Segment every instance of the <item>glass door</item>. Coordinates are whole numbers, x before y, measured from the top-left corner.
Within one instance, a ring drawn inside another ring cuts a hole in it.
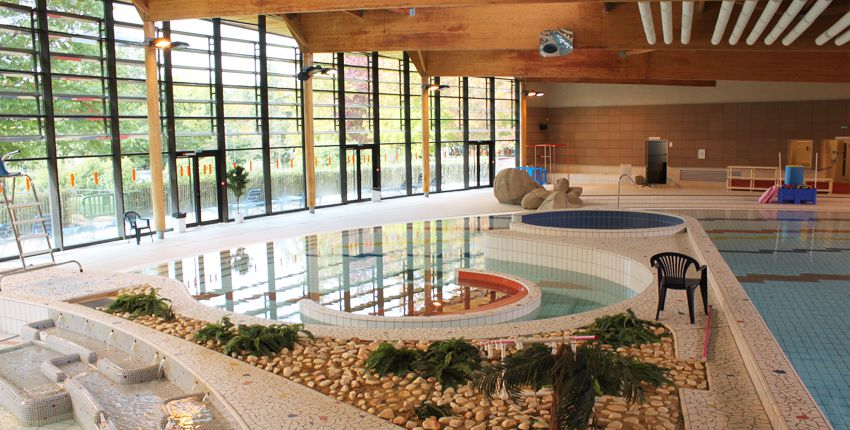
[[[347,201],[349,202],[366,200],[371,198],[373,186],[373,145],[349,146],[346,151],[347,193]]]
[[[196,207],[200,216],[199,224],[215,223],[220,222],[222,210],[220,206],[218,184],[222,181],[218,178],[217,169],[217,157],[214,153],[210,155],[198,155],[194,157],[195,169],[195,180],[196,186],[195,190],[196,200]]]
[[[187,225],[197,225],[221,222],[223,210],[220,203],[218,186],[223,181],[218,172],[218,156],[215,151],[195,152],[178,154],[176,161],[177,167],[178,199],[179,206],[174,212],[185,212]]]
[[[476,141],[466,143],[464,162],[466,186],[468,188],[476,188],[492,186],[495,172],[495,146],[493,142],[480,142]]]

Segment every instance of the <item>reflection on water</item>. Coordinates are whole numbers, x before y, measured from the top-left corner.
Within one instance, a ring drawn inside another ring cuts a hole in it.
[[[487,269],[522,276],[541,285],[543,292],[543,304],[537,313],[524,319],[538,319],[580,312],[620,301],[633,295],[632,291],[605,280],[571,272],[485,259],[483,253],[483,231],[508,228],[510,216],[476,217],[412,222],[286,239],[221,251],[175,261],[146,269],[145,273],[162,275],[181,281],[196,298],[205,304],[230,311],[275,320],[300,322],[297,302],[303,298],[309,298],[336,310],[371,315],[406,316],[433,313],[435,304],[452,303],[462,296],[462,288],[455,283],[455,273],[458,268]]]

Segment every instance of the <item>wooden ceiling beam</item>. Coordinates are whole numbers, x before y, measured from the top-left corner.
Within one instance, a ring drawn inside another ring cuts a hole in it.
[[[711,37],[720,8],[711,8],[703,14],[694,16],[691,42],[683,46],[677,38],[669,46],[660,41],[654,45],[648,45],[641,24],[637,5],[633,3],[620,3],[615,9],[606,12],[600,3],[579,3],[500,5],[472,6],[448,8],[429,8],[418,10],[414,18],[391,13],[369,13],[361,19],[353,20],[339,13],[313,13],[300,15],[308,39],[314,52],[481,50],[503,49],[512,50],[536,50],[539,45],[539,34],[543,29],[566,28],[575,33],[575,49],[607,49],[628,51],[649,49],[664,50],[808,51],[850,52],[850,43],[840,47],[832,43],[818,46],[814,43],[816,37],[835,22],[836,18],[820,18],[789,47],[777,42],[771,45],[739,43],[733,46],[725,42],[717,46],[711,44]],[[850,9],[850,1],[834,4],[834,10],[845,13]],[[682,14],[676,13],[674,17],[674,30],[678,34]],[[660,20],[656,20],[656,32],[661,34]]]
[[[420,75],[424,77],[428,76],[427,69],[423,52],[419,51],[408,51],[407,53]]]
[[[428,74],[432,76],[510,76],[524,78],[531,81],[537,78],[577,79],[636,80],[723,80],[850,83],[850,52],[841,53],[797,52],[741,52],[727,51],[713,52],[710,56],[691,51],[659,51],[621,59],[616,52],[604,50],[591,50],[577,51],[567,57],[543,58],[533,51],[503,51],[461,51],[426,53],[428,60]]]
[[[303,27],[298,15],[292,14],[282,14],[284,15],[279,15],[289,29],[292,36],[296,41],[299,47],[302,52],[312,52],[307,39],[304,34]]]
[[[479,5],[522,5],[528,3],[522,0],[291,0],[285,1],[241,0],[148,0],[152,19],[159,21],[200,18],[210,18],[228,16],[326,12],[339,12],[352,10],[399,9],[417,8],[417,13],[420,9],[433,8],[446,8]],[[600,4],[610,0],[533,0],[535,4],[586,3]],[[619,0],[618,3],[631,3],[639,0]]]
[[[343,13],[359,18],[363,18],[365,11],[363,10],[346,10],[348,11],[343,11]]]
[[[568,78],[564,79],[558,78],[539,78],[529,79],[525,79],[530,83],[541,83],[545,82],[562,83],[583,83],[608,84],[652,85],[673,86],[706,87],[716,87],[718,81],[710,80],[672,80],[650,79],[613,79],[591,78]]]
[[[140,16],[143,21],[150,21],[150,10],[148,4],[148,0],[134,0],[132,2]]]

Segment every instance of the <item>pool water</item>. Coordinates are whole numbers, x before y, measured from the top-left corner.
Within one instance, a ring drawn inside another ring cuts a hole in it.
[[[573,210],[569,211],[547,211],[523,215],[521,219],[523,223],[545,227],[550,227],[574,229],[611,230],[628,229],[639,229],[669,227],[684,224],[684,220],[678,217],[662,214],[647,212],[610,210]]]
[[[541,319],[583,312],[612,304],[634,296],[635,292],[621,285],[599,278],[573,272],[488,259],[483,256],[483,235],[486,230],[508,228],[511,216],[484,216],[404,223],[278,240],[181,259],[145,269],[145,273],[169,277],[181,281],[192,295],[205,304],[232,312],[288,322],[301,322],[297,301],[310,298],[325,306],[336,310],[375,315],[396,316],[416,315],[425,308],[426,284],[431,295],[429,302],[442,302],[456,295],[455,271],[459,268],[485,269],[520,276],[539,284],[542,290],[542,306],[522,320]]]
[[[850,213],[747,211],[696,211],[688,213],[698,218],[724,257],[814,398],[837,430],[850,430]]]

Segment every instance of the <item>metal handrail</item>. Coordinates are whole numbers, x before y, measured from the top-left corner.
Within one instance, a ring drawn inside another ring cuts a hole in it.
[[[621,185],[621,181],[623,177],[627,177],[631,181],[633,185],[637,185],[634,179],[628,174],[621,174],[618,179],[617,198],[617,209],[621,208],[620,207],[620,201],[621,193],[620,195]]]

